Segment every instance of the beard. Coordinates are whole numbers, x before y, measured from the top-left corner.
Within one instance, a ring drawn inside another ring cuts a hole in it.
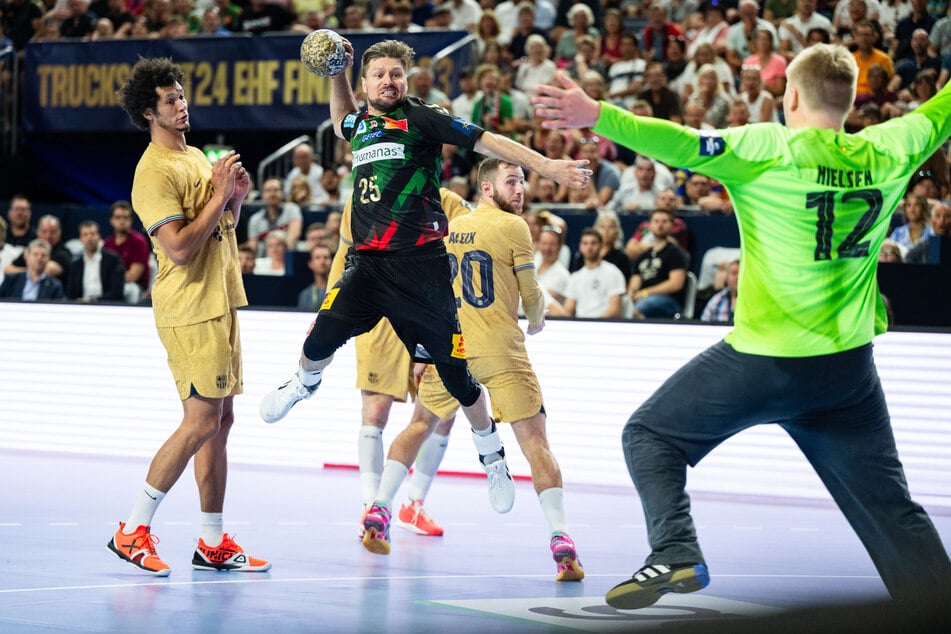
[[[382,99],[377,98],[373,99],[368,99],[368,104],[374,109],[380,112],[389,112],[395,109],[401,102],[403,98],[397,97]]]
[[[517,207],[513,204],[504,198],[496,191],[492,194],[492,200],[496,207],[503,211],[516,215],[521,215],[522,207],[521,203]]]

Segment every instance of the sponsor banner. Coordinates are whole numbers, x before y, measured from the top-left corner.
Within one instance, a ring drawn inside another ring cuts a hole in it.
[[[405,148],[403,144],[389,143],[381,143],[353,152],[352,165],[355,168],[361,165],[381,160],[398,159],[405,159],[404,152]]]
[[[299,48],[305,34],[286,34],[269,36],[197,37],[154,40],[134,39],[90,42],[66,41],[31,43],[26,47],[23,98],[24,125],[28,132],[62,132],[131,131],[135,129],[118,103],[117,93],[139,57],[169,57],[182,65],[193,130],[240,130],[253,129],[298,130],[316,127],[329,117],[330,78],[312,76],[299,61]],[[431,65],[436,54],[467,36],[464,31],[429,31],[398,36],[415,50],[419,65]],[[451,96],[458,95],[458,71],[472,63],[472,46],[463,46],[434,63],[437,86]],[[346,33],[359,56],[368,46],[392,35],[385,33]]]

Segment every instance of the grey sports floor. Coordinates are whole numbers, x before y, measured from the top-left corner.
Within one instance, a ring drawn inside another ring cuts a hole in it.
[[[0,451],[0,632],[271,632],[537,632],[670,630],[765,631],[853,631],[891,631],[889,623],[906,630],[922,619],[939,631],[949,624],[948,607],[926,603],[927,616],[899,612],[887,602],[884,588],[858,540],[832,504],[694,496],[694,512],[713,581],[702,593],[666,596],[653,608],[630,612],[614,611],[603,602],[604,592],[638,568],[647,549],[639,503],[629,482],[565,490],[569,520],[587,575],[582,583],[556,583],[548,546],[548,531],[530,483],[520,481],[514,510],[499,516],[489,508],[483,478],[438,477],[426,506],[447,531],[443,538],[420,537],[394,527],[391,556],[368,554],[355,537],[360,510],[358,474],[349,470],[293,470],[232,466],[224,526],[250,554],[272,560],[271,572],[234,574],[191,571],[190,560],[198,534],[196,489],[190,476],[184,477],[163,503],[153,525],[160,555],[173,567],[170,578],[155,579],[122,562],[104,546],[120,520],[124,520],[147,466],[144,461],[8,451]],[[946,545],[951,544],[951,514],[931,513]]]

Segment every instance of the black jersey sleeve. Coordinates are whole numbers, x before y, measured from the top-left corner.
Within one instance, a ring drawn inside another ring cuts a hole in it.
[[[428,138],[437,139],[442,143],[448,143],[472,151],[476,142],[484,132],[484,129],[471,122],[453,115],[443,107],[433,104],[427,104],[416,98],[411,97],[406,100],[411,107],[407,108],[408,116],[411,120],[413,125],[424,132]]]

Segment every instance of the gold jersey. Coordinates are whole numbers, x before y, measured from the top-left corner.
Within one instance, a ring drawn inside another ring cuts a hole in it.
[[[158,272],[152,290],[152,301],[157,327],[168,327],[195,324],[227,314],[233,309],[248,305],[239,268],[234,216],[230,210],[224,212],[215,231],[188,264],[178,265],[172,262],[155,237],[158,228],[170,222],[182,220],[187,223],[193,221],[212,197],[211,166],[200,149],[190,146],[183,152],[166,148],[150,143],[136,167],[132,192],[132,206],[149,234],[158,263]]]
[[[527,358],[524,342],[524,334],[518,323],[518,312],[520,293],[518,271],[534,268],[534,249],[527,223],[520,216],[505,212],[491,205],[480,204],[475,210],[451,221],[445,243],[453,263],[453,289],[459,303],[459,318],[464,338],[467,358],[491,357],[498,356]],[[525,289],[533,296],[541,293],[534,275],[530,279],[535,289]]]

